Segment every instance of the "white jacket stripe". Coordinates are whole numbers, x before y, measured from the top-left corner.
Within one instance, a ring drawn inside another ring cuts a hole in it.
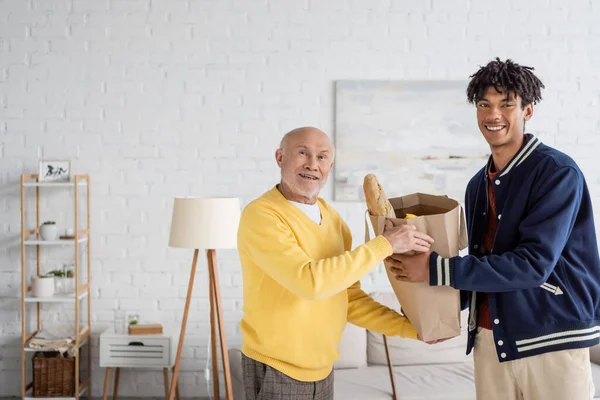
[[[530,343],[541,342],[550,340],[555,339],[561,337],[572,335],[583,335],[594,332],[600,332],[600,327],[596,326],[591,328],[577,330],[565,331],[547,335],[526,339],[520,340],[515,342],[517,346],[518,346]]]
[[[442,257],[438,255],[436,262],[437,270],[437,280],[436,284],[439,285],[443,285],[442,265]]]
[[[533,146],[533,145],[537,143],[542,143],[536,138],[534,137],[530,139],[530,140],[525,146],[516,156],[510,163],[506,169],[500,176],[501,177],[505,175],[514,167],[517,162],[521,162],[527,158],[529,156],[530,152],[528,152],[529,148]]]
[[[450,286],[450,270],[449,261],[450,261],[447,257],[446,259],[445,257],[444,262],[445,281],[444,283],[445,285]]]
[[[517,348],[517,352],[522,352],[536,349],[538,348],[552,346],[567,343],[582,341],[586,341],[594,339],[600,337],[600,332],[596,332],[589,335],[583,336],[579,336],[571,337],[544,342],[539,343]]]

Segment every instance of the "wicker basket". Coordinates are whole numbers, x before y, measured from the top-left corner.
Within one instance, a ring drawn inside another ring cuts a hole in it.
[[[74,395],[75,385],[75,358],[62,358],[58,352],[54,353],[53,352],[45,353],[36,352],[33,357],[33,397],[68,397]]]

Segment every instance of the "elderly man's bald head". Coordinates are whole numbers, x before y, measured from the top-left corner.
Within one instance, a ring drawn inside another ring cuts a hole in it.
[[[302,127],[294,129],[286,133],[281,140],[279,148],[283,150],[291,143],[296,143],[297,141],[310,140],[316,140],[320,142],[324,145],[329,145],[332,153],[334,152],[334,146],[327,134],[321,130],[317,128],[308,126],[309,127]]]

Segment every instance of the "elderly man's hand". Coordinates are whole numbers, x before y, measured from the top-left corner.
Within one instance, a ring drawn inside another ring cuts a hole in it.
[[[434,240],[428,235],[418,231],[414,225],[405,224],[395,227],[393,225],[388,219],[385,224],[384,232],[382,234],[389,242],[393,249],[393,253],[400,254],[412,251],[428,251]]]
[[[405,282],[429,282],[429,260],[431,252],[427,250],[427,252],[410,255],[394,254],[384,260],[394,274],[397,280]]]

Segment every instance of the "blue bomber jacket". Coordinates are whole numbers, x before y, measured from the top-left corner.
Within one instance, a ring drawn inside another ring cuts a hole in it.
[[[492,253],[485,253],[483,242],[487,227],[487,214],[489,205],[487,166],[472,178],[467,187],[465,201],[466,215],[469,239],[469,256],[444,258],[433,251],[430,257],[430,285],[448,285],[460,290],[463,308],[469,307],[469,335],[466,354],[472,351],[477,328],[477,292],[487,292],[497,355],[500,362],[512,360],[558,350],[589,347],[600,342],[600,263],[591,200],[583,174],[571,158],[557,150],[543,144],[531,134],[527,134],[523,146],[493,182],[498,222]]]

